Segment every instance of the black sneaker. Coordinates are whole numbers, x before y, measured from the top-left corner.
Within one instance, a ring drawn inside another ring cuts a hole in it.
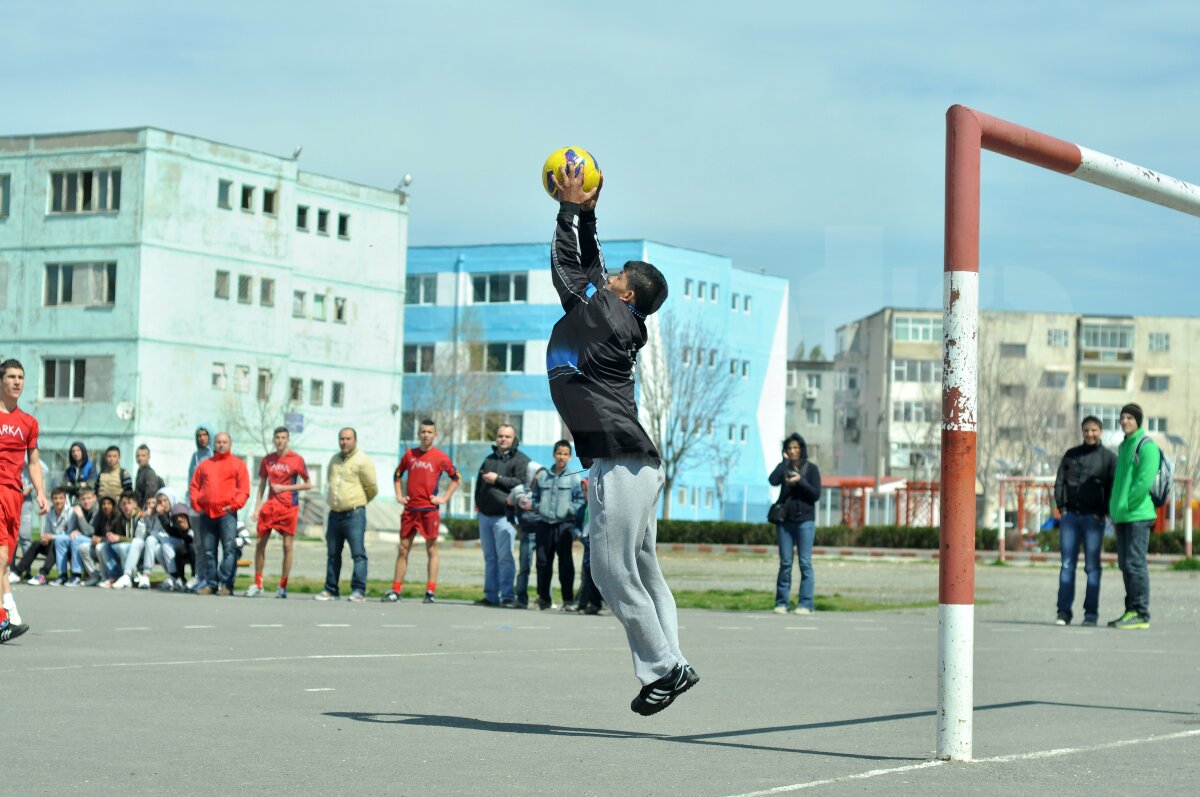
[[[14,624],[6,620],[0,628],[0,644],[5,643],[20,636],[29,630],[29,626],[24,624]]]
[[[1144,630],[1150,627],[1149,619],[1143,616],[1127,611],[1126,615],[1116,621],[1113,627],[1119,630]]]
[[[1085,619],[1081,622],[1081,626],[1086,627],[1096,627],[1098,624],[1098,619],[1095,617],[1085,617]]]
[[[589,604],[583,610],[584,615],[595,615],[599,614],[601,607],[597,604]]]
[[[699,676],[690,665],[676,665],[668,675],[642,688],[631,704],[631,710],[643,716],[650,716],[667,708],[678,696],[699,682]]]
[[[426,592],[422,601],[423,604],[432,604],[436,603],[436,598],[434,592]]]
[[[401,601],[401,596],[397,593],[393,591],[389,591],[381,600],[384,602],[391,602],[393,603]]]
[[[491,607],[496,607],[500,605],[495,602],[487,600],[488,599],[484,598],[473,601],[472,605],[476,606]]]
[[[501,608],[509,609],[513,609],[517,608],[517,605],[513,599],[504,600],[499,604]]]
[[[1071,620],[1071,616],[1069,613],[1059,611],[1054,625],[1061,626],[1066,626],[1070,624]]]

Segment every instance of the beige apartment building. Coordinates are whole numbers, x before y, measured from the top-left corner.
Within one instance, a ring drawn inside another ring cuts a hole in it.
[[[821,468],[823,473],[837,473],[833,466],[835,416],[834,407],[835,379],[834,362],[826,360],[789,360],[786,387],[786,420],[785,435],[797,432],[804,438],[808,448],[809,458]]]
[[[1115,448],[1121,437],[1117,424],[1121,406],[1132,401],[1145,410],[1145,428],[1176,463],[1178,474],[1196,476],[1197,464],[1193,450],[1200,441],[1200,370],[1189,367],[1200,354],[1200,318],[1155,316],[1097,316],[1066,313],[982,312],[980,322],[979,373],[978,492],[991,495],[997,475],[1054,475],[1063,450],[1079,441],[1078,423],[1089,414],[1102,419],[1106,444]],[[939,474],[942,311],[888,307],[837,329],[835,368],[833,462],[836,473],[937,480]]]

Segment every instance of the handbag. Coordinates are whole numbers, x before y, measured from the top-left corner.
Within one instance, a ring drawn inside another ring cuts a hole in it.
[[[781,488],[779,499],[768,508],[767,519],[768,523],[777,525],[785,522],[787,515],[787,510],[790,499],[784,499],[785,490]],[[798,474],[803,478],[807,471],[808,460],[805,460]]]

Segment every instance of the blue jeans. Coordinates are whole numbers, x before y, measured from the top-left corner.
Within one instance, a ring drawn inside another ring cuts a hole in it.
[[[365,594],[367,585],[368,559],[365,544],[365,531],[366,519],[365,506],[346,511],[330,511],[327,520],[327,574],[324,588],[330,595],[338,596],[344,546],[348,542],[353,560],[351,583],[351,592]]]
[[[492,603],[514,600],[514,580],[516,568],[513,553],[513,548],[516,536],[516,529],[504,515],[494,516],[481,514],[478,517],[481,545],[485,562],[484,599]]]
[[[114,580],[120,577],[123,573],[125,563],[128,559],[131,546],[129,542],[111,543],[106,541],[100,544],[101,559],[105,572],[105,577],[109,580]]]
[[[1104,527],[1104,517],[1067,512],[1062,515],[1060,523],[1060,542],[1061,564],[1057,605],[1057,611],[1069,621],[1073,615],[1072,608],[1075,597],[1075,584],[1076,568],[1081,542],[1084,550],[1085,571],[1087,579],[1083,608],[1085,620],[1097,620],[1102,571],[1101,556]]]
[[[535,530],[531,527],[519,529],[518,535],[519,545],[519,568],[516,579],[515,590],[515,600],[519,605],[528,605],[528,587],[531,570],[535,538]]]
[[[1148,620],[1150,617],[1149,608],[1150,587],[1147,560],[1148,541],[1153,521],[1138,521],[1125,524],[1115,524],[1117,547],[1118,563],[1122,573],[1126,593],[1125,602],[1125,610],[1135,613]]]
[[[199,521],[199,528],[203,542],[204,556],[206,562],[204,579],[210,587],[223,586],[232,591],[236,575],[237,563],[236,539],[237,535],[237,522],[235,513],[226,513],[217,518],[211,518],[201,513]],[[217,551],[218,541],[221,548],[221,558],[218,566],[217,560]]]
[[[812,564],[812,550],[815,533],[815,521],[804,521],[797,523],[777,524],[777,532],[780,560],[775,602],[777,606],[788,606],[791,583],[793,548],[798,559],[801,579],[799,587],[798,606],[814,610],[814,580]]]

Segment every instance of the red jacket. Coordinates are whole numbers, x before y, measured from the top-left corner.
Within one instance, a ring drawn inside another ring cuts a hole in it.
[[[246,504],[250,493],[248,470],[244,462],[230,454],[215,454],[210,458],[203,461],[197,466],[190,483],[189,494],[193,509],[213,519],[231,512],[235,513]]]

